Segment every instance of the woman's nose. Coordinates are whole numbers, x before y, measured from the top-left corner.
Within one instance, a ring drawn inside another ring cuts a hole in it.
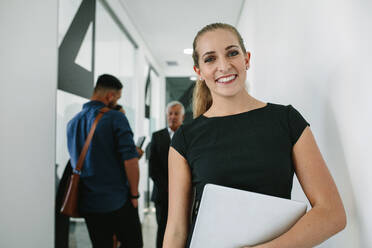
[[[231,69],[231,65],[229,61],[225,58],[220,58],[217,65],[218,67],[218,69],[217,67],[218,71],[222,72],[226,72],[229,71],[230,67]]]

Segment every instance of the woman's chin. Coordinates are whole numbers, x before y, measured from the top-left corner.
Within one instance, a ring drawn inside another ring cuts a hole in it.
[[[232,97],[238,95],[242,90],[243,92],[244,88],[237,84],[233,85],[229,85],[231,87],[226,87],[227,85],[223,85],[223,87],[217,87],[216,92],[219,95],[225,97]]]

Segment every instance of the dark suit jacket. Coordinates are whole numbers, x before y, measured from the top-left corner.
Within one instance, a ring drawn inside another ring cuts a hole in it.
[[[170,138],[169,133],[167,128],[166,128],[153,133],[151,142],[149,164],[149,173],[154,183],[154,187],[152,195],[152,200],[155,202],[167,202],[168,198],[168,155],[170,144]]]

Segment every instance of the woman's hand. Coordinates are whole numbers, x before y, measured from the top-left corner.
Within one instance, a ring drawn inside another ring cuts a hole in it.
[[[344,208],[336,186],[321,154],[318,148],[314,136],[308,126],[303,132],[293,148],[293,153],[292,153],[295,172],[300,184],[312,207],[308,212],[297,221],[295,225],[291,227],[288,231],[275,239],[263,244],[254,246],[254,248],[266,248],[277,247],[286,248],[309,247],[313,247],[319,244],[344,228],[346,224],[346,216]]]

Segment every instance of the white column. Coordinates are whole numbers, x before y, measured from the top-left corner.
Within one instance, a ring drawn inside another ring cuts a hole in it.
[[[58,0],[40,1],[0,0],[0,28],[1,32],[0,45],[0,197],[0,247],[28,247],[49,248],[54,247],[54,198],[55,184],[54,180],[55,160],[55,124],[56,102],[57,68],[57,28]]]

